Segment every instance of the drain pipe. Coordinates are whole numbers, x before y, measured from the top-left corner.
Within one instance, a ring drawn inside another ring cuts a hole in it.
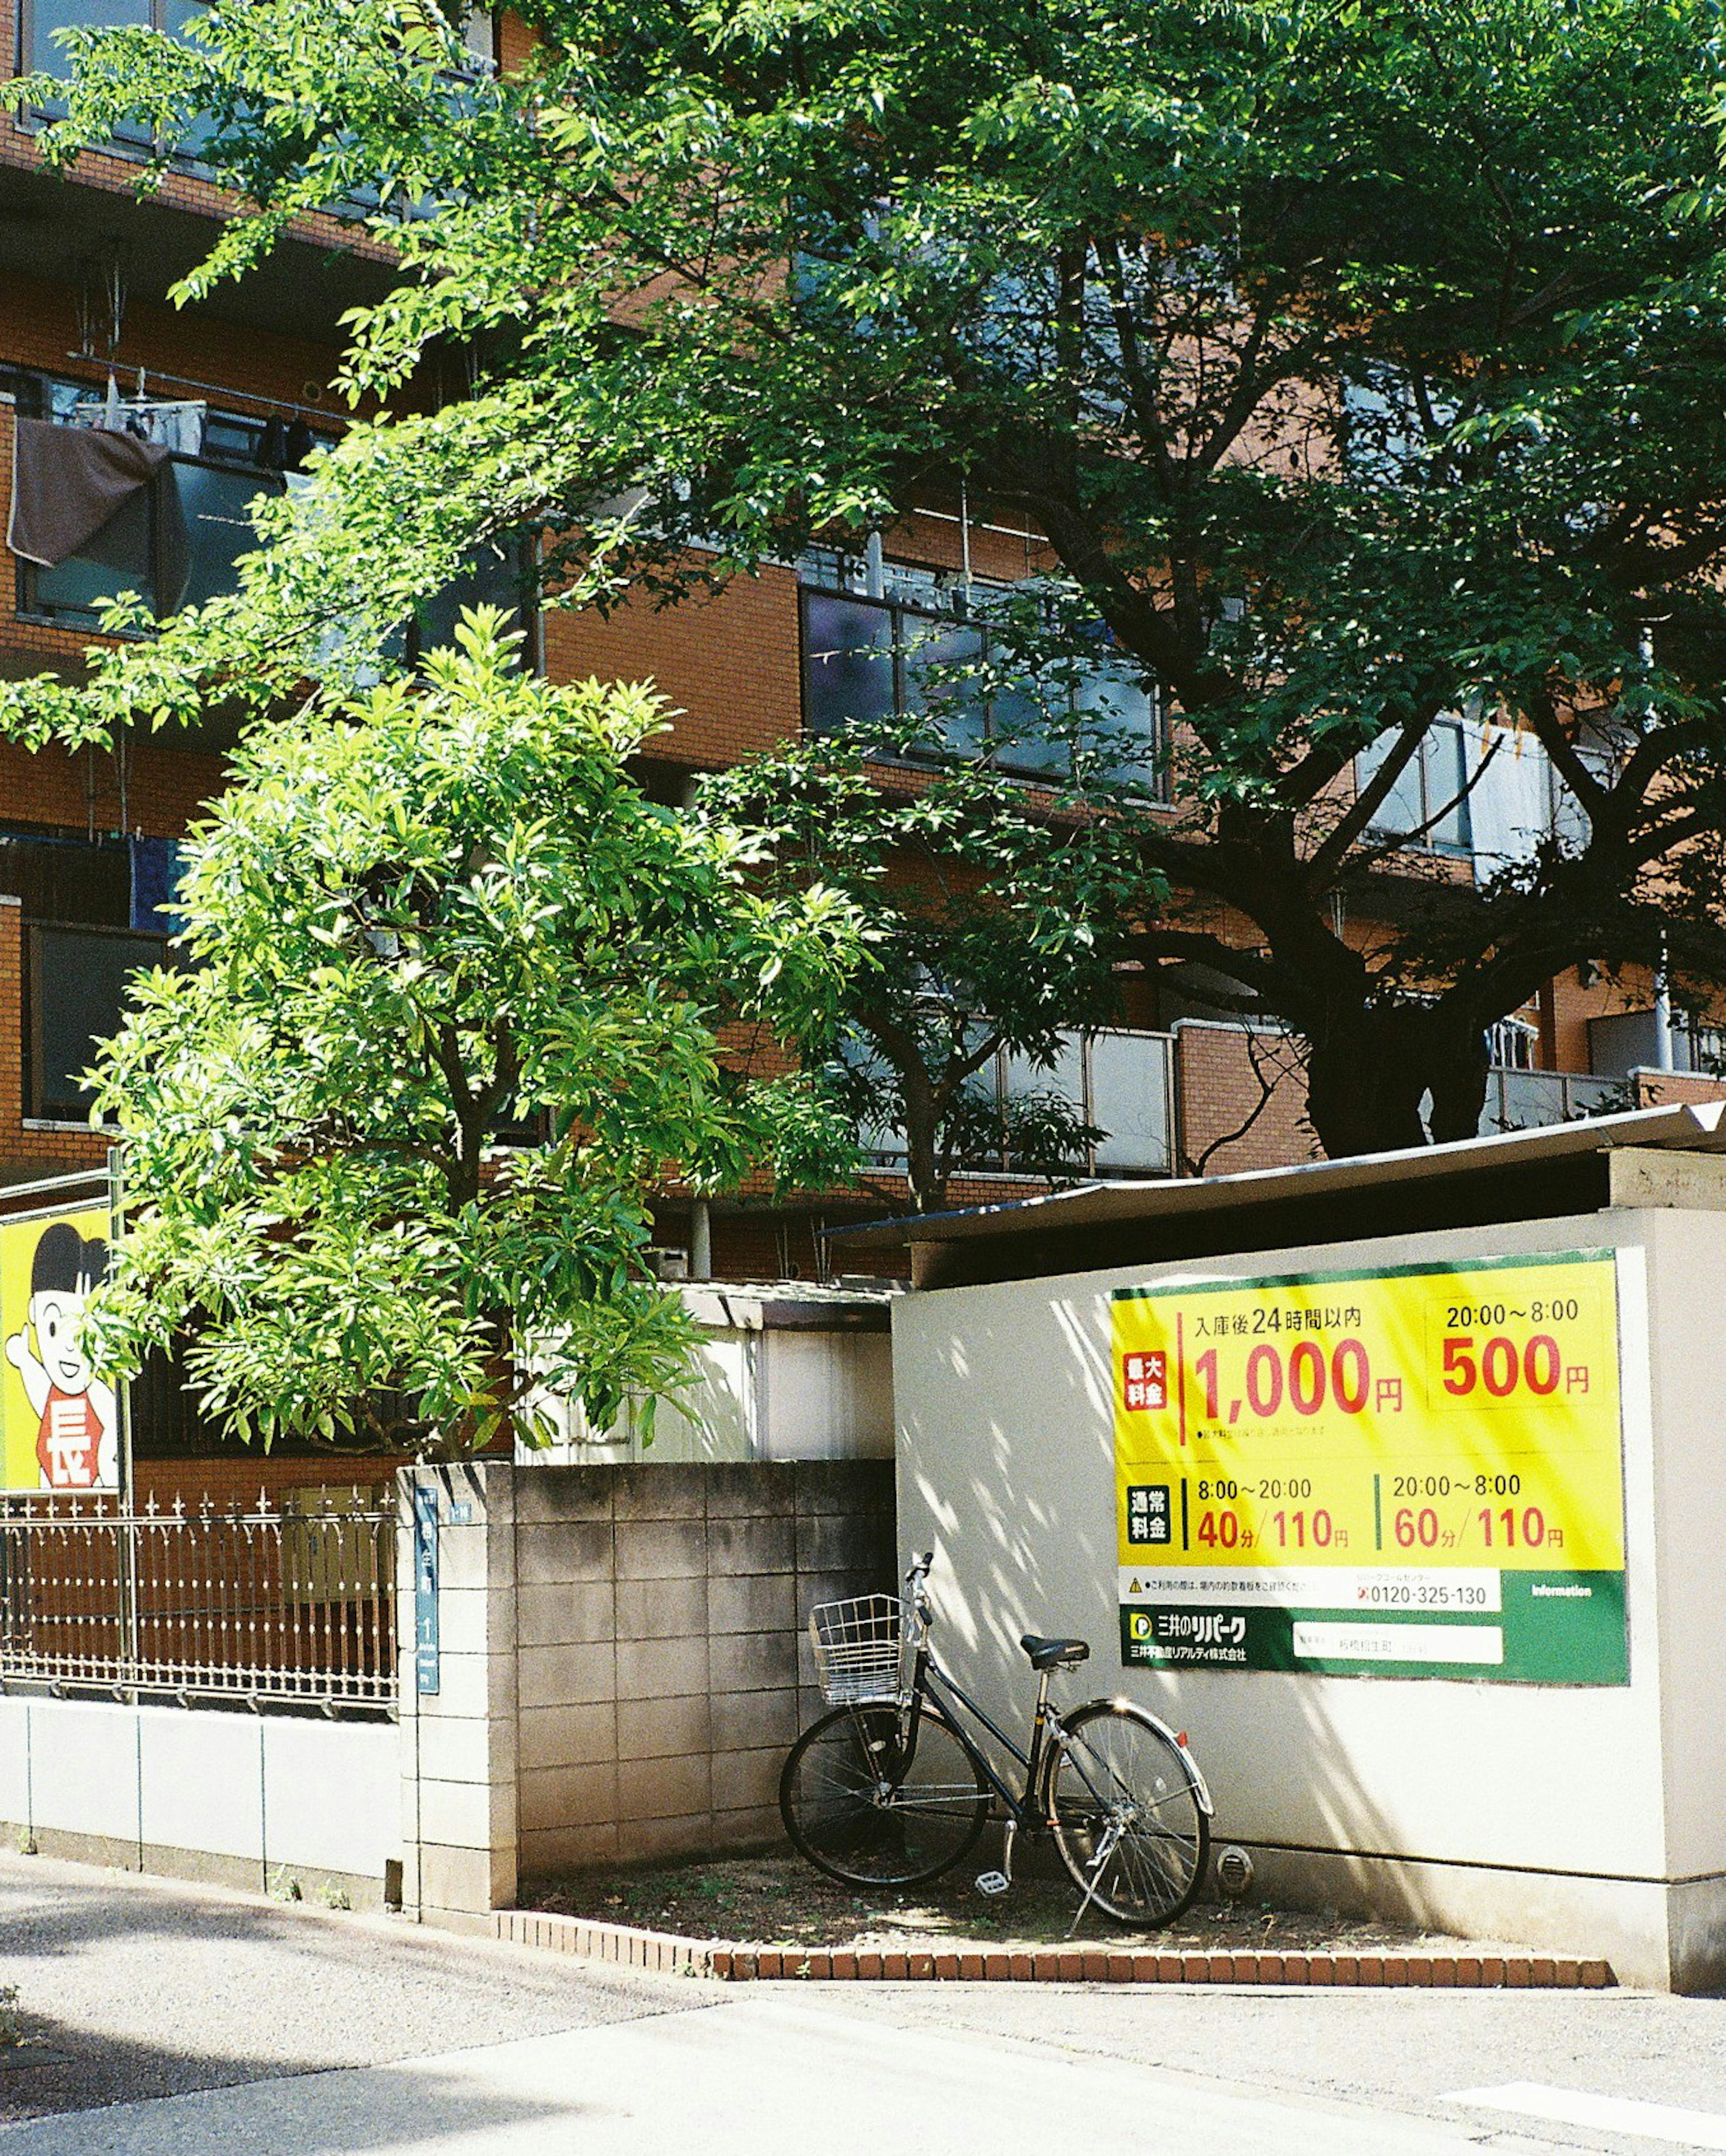
[[[1662,1072],[1672,1072],[1675,1070],[1672,1020],[1666,959],[1665,942],[1662,938],[1655,984],[1654,1022],[1656,1069]]]
[[[691,1206],[688,1250],[688,1277],[691,1280],[706,1280],[712,1276],[711,1213],[707,1200],[695,1200]],[[703,774],[696,770],[687,773],[679,791],[679,806],[685,810],[693,809],[698,799]]]
[[[1672,1011],[1667,970],[1666,938],[1662,936],[1654,986],[1654,1045],[1656,1069],[1664,1073],[1675,1070]],[[1639,634],[1639,652],[1643,668],[1651,673],[1656,660],[1652,625],[1644,624]]]
[[[691,1204],[689,1246],[689,1276],[691,1280],[706,1280],[712,1276],[711,1210],[707,1201],[698,1200]]]

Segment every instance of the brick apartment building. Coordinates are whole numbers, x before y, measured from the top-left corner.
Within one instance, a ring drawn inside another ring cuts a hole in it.
[[[131,194],[137,167],[122,143],[61,177],[43,171],[29,121],[0,121],[0,484],[9,491],[18,427],[128,424],[169,449],[164,466],[82,550],[50,567],[15,554],[0,584],[0,668],[11,678],[49,667],[75,675],[105,598],[128,586],[152,593],[159,612],[223,589],[251,539],[243,506],[258,490],[283,489],[311,444],[339,434],[342,411],[331,393],[342,311],[384,289],[385,264],[337,218],[312,220],[246,281],[188,312],[166,305],[167,288],[203,254],[225,198],[189,164],[146,203]],[[175,842],[223,781],[222,739],[216,727],[198,737],[138,733],[99,751],[0,749],[0,1183],[101,1163],[106,1151],[76,1084],[93,1039],[113,1030],[126,973],[157,955],[171,925]],[[544,615],[534,643],[550,675],[652,678],[681,714],[645,776],[663,798],[676,798],[694,777],[795,733],[903,702],[906,674],[891,654],[953,610],[963,577],[1008,584],[1042,567],[1040,537],[1004,506],[922,506],[855,558],[825,549],[670,611]],[[997,1084],[1059,1083],[1112,1135],[1092,1163],[1098,1175],[1213,1173],[1303,1159],[1314,1151],[1294,1045],[1217,1016],[1198,983],[1126,973],[1117,1027],[1071,1047],[1053,1075],[1001,1069]],[[1556,1121],[1605,1105],[1714,1094],[1717,1042],[1670,1024],[1653,997],[1569,973],[1497,1034],[1485,1129]],[[824,1269],[820,1224],[883,1210],[881,1179],[873,1193],[835,1193],[824,1205],[774,1210],[761,1198],[713,1208],[709,1220],[668,1197],[658,1240],[722,1277],[810,1276]],[[1470,797],[1429,833],[1426,871],[1465,877],[1512,853],[1559,812],[1543,756],[1530,741],[1494,760]],[[1412,828],[1463,784],[1485,745],[1461,724],[1439,728],[1385,810]],[[64,68],[52,32],[101,13],[75,0],[22,0],[0,28],[10,71]],[[1030,1186],[985,1164],[954,1189],[955,1202],[1023,1193]],[[469,30],[476,54],[510,64],[513,27],[475,16]],[[163,0],[112,0],[112,20],[177,20]],[[1380,875],[1387,919],[1408,895],[1408,870]],[[1141,697],[1138,722],[1153,735],[1163,716]],[[860,646],[879,654],[872,675],[852,664]],[[894,1162],[886,1149],[878,1164],[890,1198]]]

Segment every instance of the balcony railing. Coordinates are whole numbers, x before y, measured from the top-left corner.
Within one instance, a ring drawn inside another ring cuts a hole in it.
[[[1607,1077],[1533,1070],[1496,1067],[1489,1073],[1487,1098],[1480,1125],[1481,1135],[1550,1126],[1611,1111],[1623,1090],[1619,1081]]]
[[[1083,1159],[1072,1163],[1075,1172],[1104,1178],[1172,1174],[1174,1150],[1174,1039],[1164,1034],[1107,1030],[1088,1035],[1066,1034],[1053,1065],[1040,1070],[1018,1057],[999,1055],[978,1081],[991,1086],[1002,1107],[1030,1095],[1054,1095],[1069,1102],[1081,1121],[1107,1134]],[[868,1130],[860,1134],[864,1151],[880,1167],[902,1168],[907,1158],[902,1132]],[[1006,1151],[963,1159],[959,1173],[991,1175],[1031,1172]]]

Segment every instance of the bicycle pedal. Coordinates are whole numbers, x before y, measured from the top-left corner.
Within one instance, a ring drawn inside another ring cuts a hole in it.
[[[974,1882],[977,1890],[986,1896],[998,1897],[1009,1892],[1011,1883],[1006,1874],[996,1870],[989,1870],[978,1876]]]

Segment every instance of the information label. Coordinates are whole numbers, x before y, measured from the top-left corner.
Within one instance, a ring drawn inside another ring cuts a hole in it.
[[[1616,1260],[1600,1251],[1115,1291],[1112,1312],[1122,1652],[1127,1663],[1598,1685],[1628,1682]]]

